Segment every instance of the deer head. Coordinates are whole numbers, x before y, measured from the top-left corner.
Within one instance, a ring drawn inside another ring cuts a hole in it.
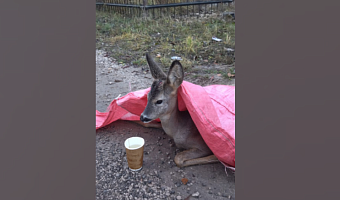
[[[145,109],[141,115],[140,120],[145,123],[149,123],[153,120],[172,113],[177,107],[177,91],[178,87],[182,84],[184,75],[183,68],[179,61],[173,61],[170,67],[168,74],[166,75],[158,65],[154,61],[149,54],[146,54],[146,58],[150,69],[151,74],[154,80],[151,86],[151,89],[147,96],[147,105]]]

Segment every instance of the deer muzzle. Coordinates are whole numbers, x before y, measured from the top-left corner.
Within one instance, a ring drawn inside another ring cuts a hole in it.
[[[140,120],[144,123],[148,123],[152,121],[152,119],[148,118],[147,117],[143,115],[143,112],[140,117]]]

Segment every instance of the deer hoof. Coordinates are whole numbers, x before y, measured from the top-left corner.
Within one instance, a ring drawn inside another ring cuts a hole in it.
[[[174,161],[179,168],[183,167],[183,163],[184,163],[183,159],[180,158],[180,156],[176,155],[174,159]]]

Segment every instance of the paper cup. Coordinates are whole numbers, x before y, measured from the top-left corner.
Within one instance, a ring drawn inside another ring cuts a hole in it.
[[[134,171],[138,171],[142,169],[143,163],[143,159],[144,143],[145,143],[143,138],[139,137],[132,137],[127,139],[126,138],[124,145],[125,145],[127,160],[130,170]]]

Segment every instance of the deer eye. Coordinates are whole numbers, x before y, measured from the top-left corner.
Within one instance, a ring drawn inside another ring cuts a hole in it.
[[[160,104],[164,101],[160,100],[159,100],[155,103],[158,104]]]

